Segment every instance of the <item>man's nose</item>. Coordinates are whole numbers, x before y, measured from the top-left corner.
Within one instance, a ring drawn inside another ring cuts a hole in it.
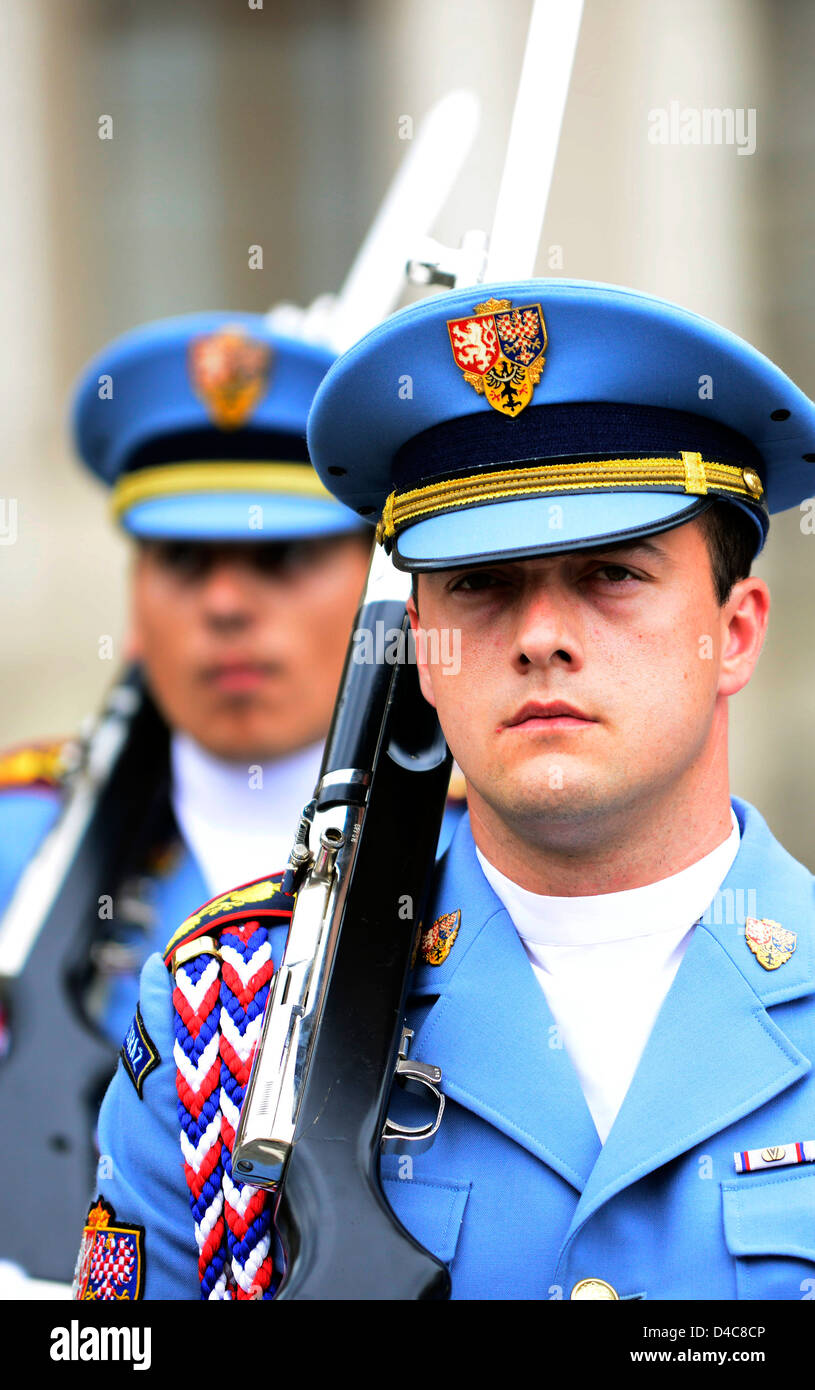
[[[256,605],[252,577],[246,565],[230,560],[222,560],[213,564],[201,584],[201,603],[205,620],[212,626],[233,628],[247,626],[253,619]]]
[[[542,584],[528,591],[519,602],[516,627],[513,637],[513,660],[521,669],[529,666],[544,667],[556,662],[578,670],[584,659],[583,639],[579,620],[569,596],[562,586],[554,584]]]

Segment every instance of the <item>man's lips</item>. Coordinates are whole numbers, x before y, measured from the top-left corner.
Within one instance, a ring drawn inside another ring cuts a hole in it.
[[[276,664],[267,662],[236,661],[214,664],[204,669],[202,676],[206,683],[223,692],[236,693],[255,691],[273,676],[279,673],[281,668]]]
[[[510,718],[503,723],[502,728],[518,728],[525,731],[560,730],[584,727],[597,721],[574,706],[562,701],[531,701],[526,703]]]

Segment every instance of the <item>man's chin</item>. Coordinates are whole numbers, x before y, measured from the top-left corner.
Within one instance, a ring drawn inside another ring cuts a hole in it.
[[[576,827],[583,823],[589,826],[598,818],[607,818],[609,814],[622,809],[631,799],[631,785],[613,785],[608,779],[593,776],[589,770],[570,767],[547,758],[540,767],[511,776],[491,778],[485,781],[483,793],[479,791],[478,782],[472,781],[471,788],[501,820],[530,831],[558,826]]]
[[[249,766],[266,763],[290,756],[318,741],[317,737],[312,737],[307,732],[275,728],[272,735],[267,727],[260,729],[245,727],[236,728],[210,722],[205,728],[189,732],[199,745],[212,755],[225,761]]]

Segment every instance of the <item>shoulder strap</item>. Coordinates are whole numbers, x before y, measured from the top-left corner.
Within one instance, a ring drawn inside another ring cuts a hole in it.
[[[68,771],[72,754],[75,750],[75,744],[69,738],[16,747],[0,753],[0,790],[35,787],[59,790]]]
[[[281,890],[282,872],[250,882],[212,899],[187,918],[170,939],[164,953],[165,965],[174,973],[182,961],[206,949],[200,943],[197,948],[192,945],[201,937],[216,939],[220,931],[228,924],[245,920],[249,917],[256,919],[267,917],[290,918],[294,900]]]

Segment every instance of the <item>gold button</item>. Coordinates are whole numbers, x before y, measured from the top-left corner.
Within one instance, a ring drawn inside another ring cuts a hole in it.
[[[742,478],[745,485],[750,492],[754,497],[761,497],[763,490],[763,486],[759,476],[753,469],[744,469],[742,472]]]
[[[612,1300],[619,1301],[619,1296],[613,1287],[604,1280],[597,1278],[587,1278],[579,1281],[574,1287],[570,1296],[570,1300]]]

